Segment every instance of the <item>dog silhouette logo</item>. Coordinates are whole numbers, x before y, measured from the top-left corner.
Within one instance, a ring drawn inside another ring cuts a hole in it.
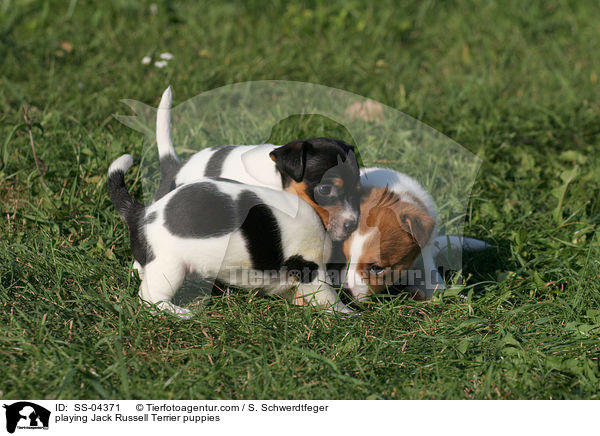
[[[2,405],[6,410],[6,428],[9,433],[14,433],[17,428],[22,429],[48,429],[50,416],[51,412],[48,410],[34,403],[22,401],[24,402],[17,402],[10,405]]]

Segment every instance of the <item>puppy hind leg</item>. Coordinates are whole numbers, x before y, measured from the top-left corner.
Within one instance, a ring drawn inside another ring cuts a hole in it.
[[[141,284],[139,293],[140,299],[144,302],[155,305],[160,309],[167,311],[182,317],[189,317],[191,312],[187,309],[177,306],[171,302],[172,297],[181,286],[185,278],[185,267],[181,264],[170,262],[166,262],[159,259],[155,259],[143,268],[143,279]]]

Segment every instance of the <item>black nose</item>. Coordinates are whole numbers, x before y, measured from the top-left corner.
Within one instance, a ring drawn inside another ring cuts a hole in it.
[[[346,221],[343,226],[345,231],[349,234],[350,233],[354,231],[357,227],[357,221],[353,221]]]

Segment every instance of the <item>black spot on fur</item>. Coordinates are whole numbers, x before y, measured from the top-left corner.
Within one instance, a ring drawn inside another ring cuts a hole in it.
[[[183,186],[177,191],[169,201],[165,209],[165,226],[172,234],[185,238],[205,238],[222,236],[237,230],[238,224],[237,213],[233,199],[228,195],[219,191],[213,183],[203,182]]]
[[[243,191],[239,196],[237,204],[238,213],[241,218],[245,218],[241,226],[241,230],[252,262],[253,268],[259,270],[279,270],[283,262],[283,253],[280,229],[277,221],[271,209],[266,205],[262,201],[257,195],[250,191]]]
[[[134,257],[142,267],[153,260],[155,259],[154,254],[147,241],[145,233],[145,222],[147,218],[145,216],[145,210],[137,210],[133,212],[134,218],[136,224],[128,225],[129,229],[131,250]],[[155,213],[151,213],[150,216],[154,214]]]
[[[224,146],[215,151],[208,161],[205,170],[204,177],[219,177],[221,174],[224,162],[235,146],[229,145],[228,146]]]
[[[287,259],[283,264],[282,268],[289,276],[293,276],[303,283],[309,283],[316,279],[318,271],[318,265],[314,262],[305,260],[301,255],[294,255]]]

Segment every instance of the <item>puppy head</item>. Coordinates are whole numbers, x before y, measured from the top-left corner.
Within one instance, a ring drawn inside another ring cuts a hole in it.
[[[344,243],[344,253],[349,264],[346,270],[345,285],[350,291],[353,297],[359,301],[364,301],[372,294],[384,290],[387,284],[393,283],[399,272],[408,270],[429,240],[435,225],[435,220],[420,206],[400,200],[398,196],[384,188],[374,188],[367,192],[361,203],[361,215],[359,227]]]
[[[294,193],[309,203],[319,215],[331,238],[336,241],[344,240],[356,229],[360,212],[359,171],[353,147],[342,141],[326,138],[293,141],[273,151],[270,155],[282,177],[284,187],[286,191]]]

